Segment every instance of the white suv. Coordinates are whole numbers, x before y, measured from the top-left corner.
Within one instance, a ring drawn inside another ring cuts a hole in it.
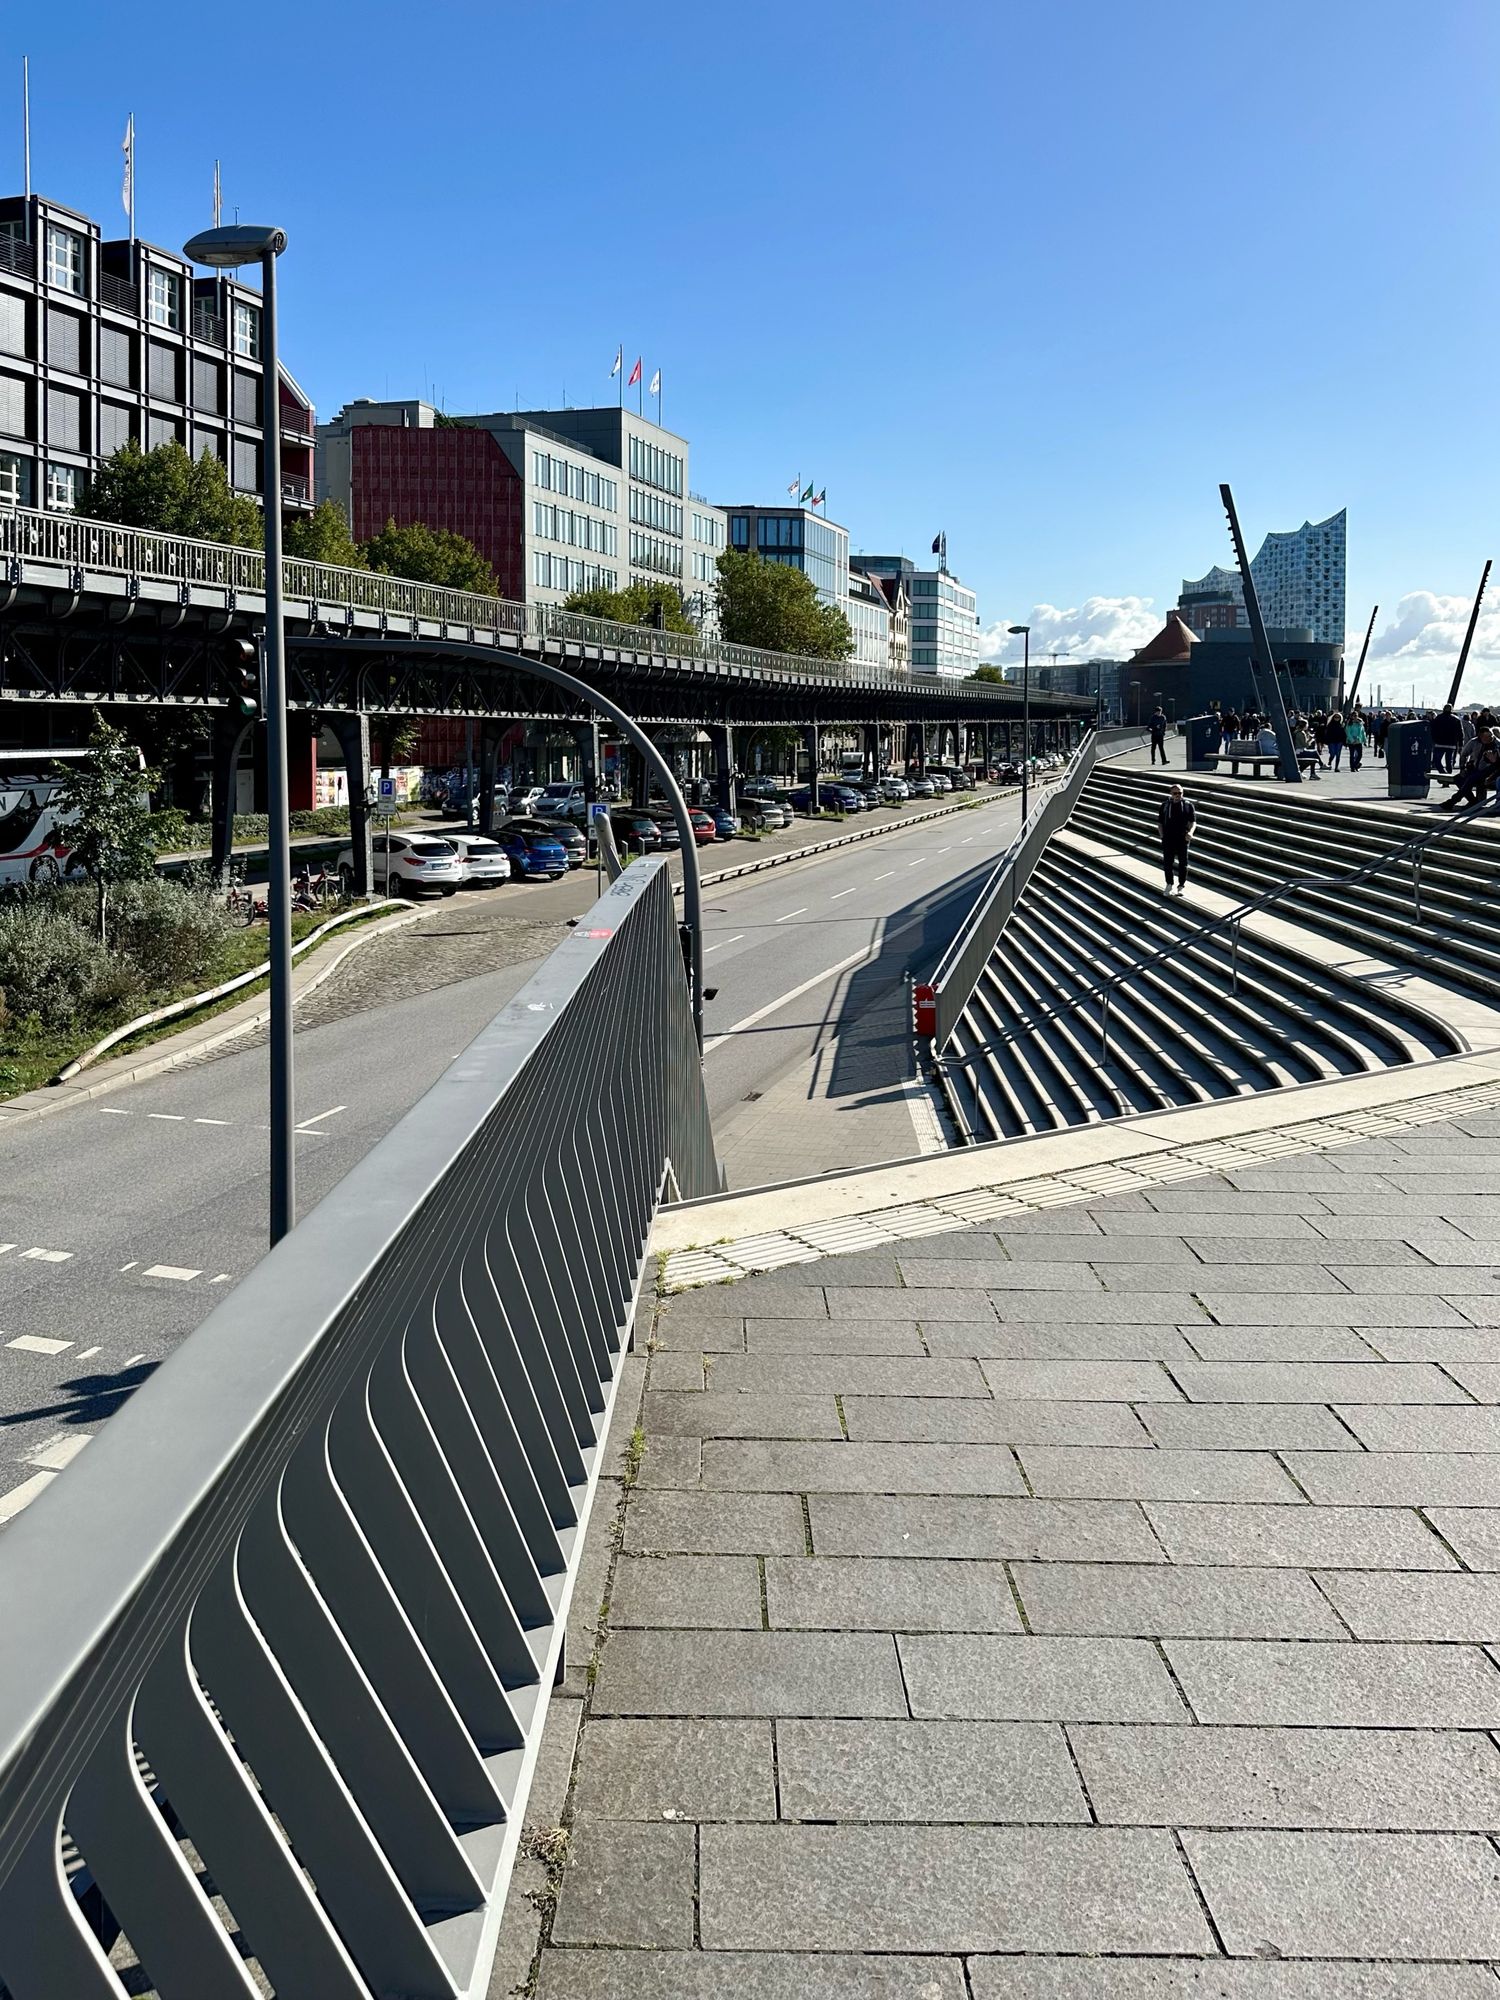
[[[430,836],[416,836],[376,831],[372,837],[372,886],[384,890],[388,895],[413,894],[422,889],[434,890],[444,896],[452,896],[467,878],[466,864],[453,845],[447,841]],[[353,848],[347,848],[339,854],[338,871],[345,896],[353,893]],[[387,876],[387,847],[389,851],[389,880]]]

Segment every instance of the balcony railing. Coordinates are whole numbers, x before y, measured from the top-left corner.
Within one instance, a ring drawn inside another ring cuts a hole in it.
[[[101,270],[98,275],[100,304],[130,313],[136,313],[139,309],[139,291],[137,282],[133,279],[126,279],[107,271]]]
[[[281,480],[282,495],[284,499],[304,504],[309,497],[309,483],[306,478],[298,475],[283,473]]]
[[[25,276],[34,276],[36,264],[35,246],[25,238],[0,233],[0,269]]]
[[[195,338],[208,342],[221,348],[226,345],[226,323],[224,317],[200,306],[195,306],[192,315],[192,332]]]

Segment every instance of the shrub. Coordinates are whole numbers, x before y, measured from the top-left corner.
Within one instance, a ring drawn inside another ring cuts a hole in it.
[[[9,1018],[23,1023],[32,1018],[43,1032],[67,1031],[85,1025],[139,992],[140,980],[134,967],[114,958],[89,930],[68,918],[60,897],[34,897],[0,912],[0,988]],[[67,892],[77,899],[86,925],[91,915],[92,892]]]
[[[112,899],[111,942],[114,953],[144,991],[159,992],[209,980],[219,965],[230,930],[225,904],[200,886],[155,878],[119,884]]]

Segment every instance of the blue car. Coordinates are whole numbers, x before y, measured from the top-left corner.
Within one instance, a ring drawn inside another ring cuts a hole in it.
[[[511,861],[513,871],[525,877],[556,879],[568,872],[568,854],[560,841],[552,835],[506,825],[495,836]]]

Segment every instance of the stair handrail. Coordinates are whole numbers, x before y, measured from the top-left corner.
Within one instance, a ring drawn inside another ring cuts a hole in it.
[[[1417,922],[1424,921],[1421,892],[1421,866],[1426,847],[1482,815],[1494,816],[1500,807],[1495,799],[1474,804],[1452,818],[1350,870],[1341,873],[1289,878],[1216,918],[1208,920],[1148,956],[1059,1003],[1028,1016],[1026,1020],[956,1056],[935,1055],[938,1071],[962,1070],[987,1053],[1010,1046],[1045,1025],[1067,1017],[1094,1000],[1100,1004],[1101,1061],[1108,1055],[1108,1003],[1114,991],[1143,973],[1173,959],[1218,932],[1228,929],[1231,934],[1231,991],[1237,993],[1239,932],[1243,921],[1279,901],[1303,891],[1351,886],[1412,855],[1413,859],[1413,888]]]

